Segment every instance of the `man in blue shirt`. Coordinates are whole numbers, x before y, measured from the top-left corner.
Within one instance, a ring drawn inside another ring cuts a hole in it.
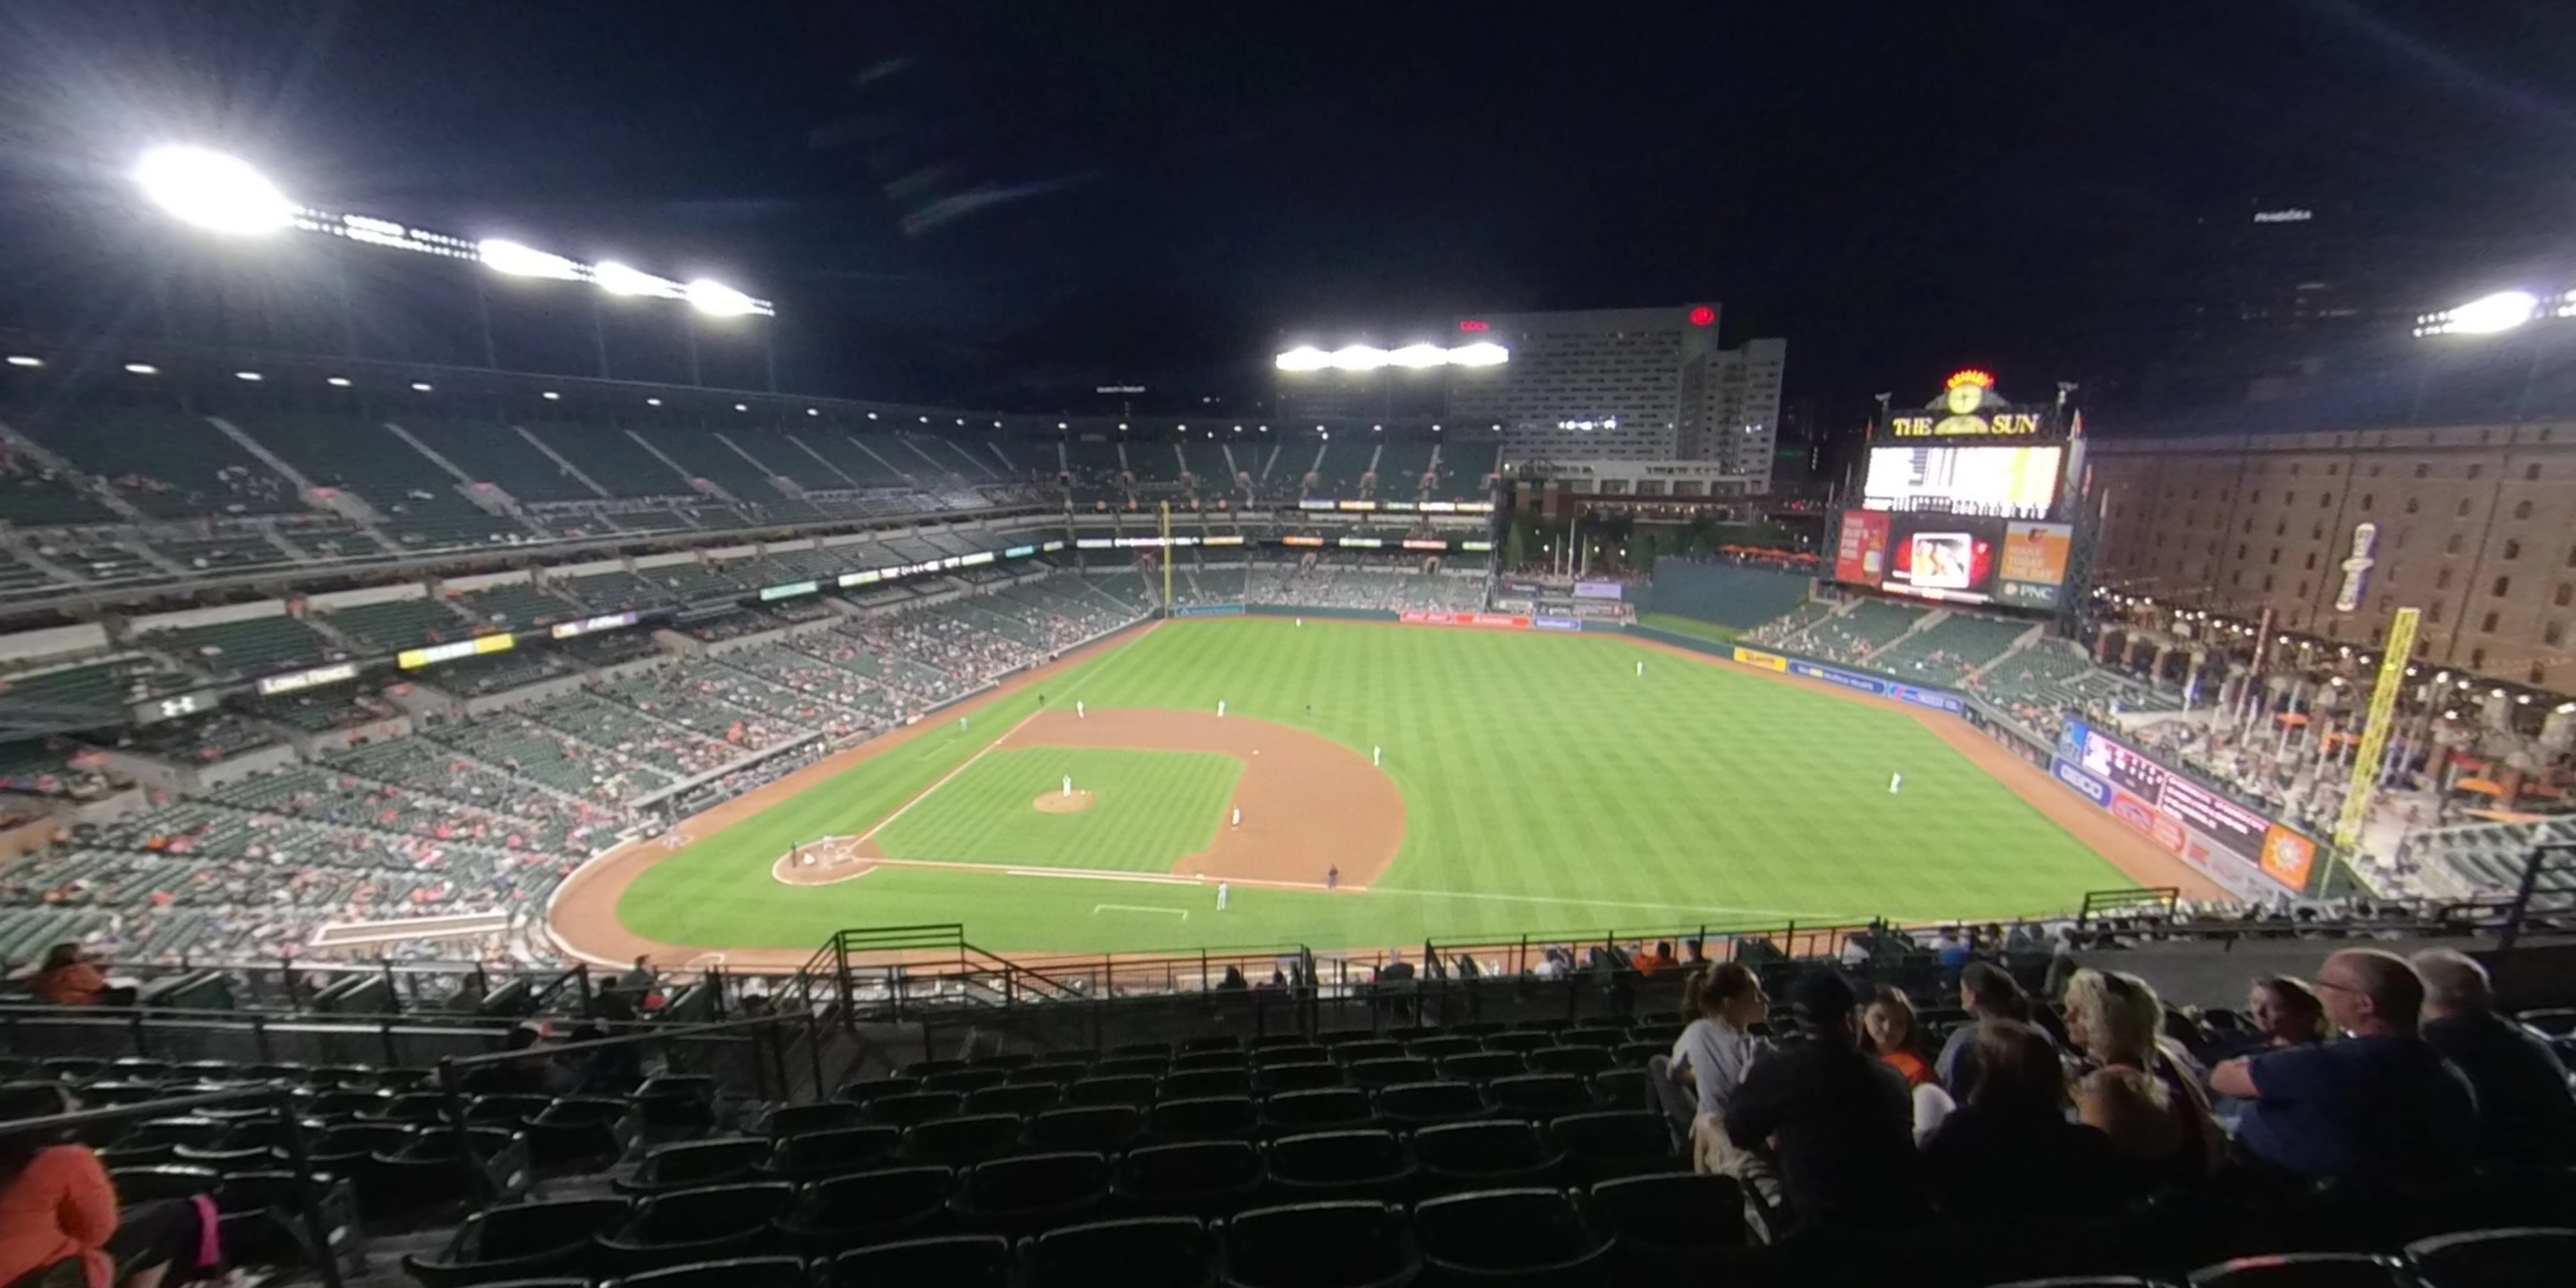
[[[2397,1189],[2420,1189],[2461,1178],[2477,1157],[2480,1133],[2475,1103],[2464,1077],[2417,1034],[2425,989],[2420,976],[2404,959],[2385,951],[2364,949],[2338,952],[2327,959],[2314,984],[2330,1023],[2349,1036],[2331,1042],[2290,1048],[2224,1062],[2210,1076],[2213,1091],[2253,1102],[2236,1138],[2246,1152],[2277,1170],[2304,1180],[2341,1179]]]

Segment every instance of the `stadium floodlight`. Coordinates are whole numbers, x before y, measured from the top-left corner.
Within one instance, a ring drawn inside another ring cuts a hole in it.
[[[2479,335],[2497,334],[2515,329],[2543,315],[2541,300],[2533,291],[2508,290],[2493,293],[2457,307],[2419,317],[2413,333],[2419,338],[2446,334]]]
[[[264,379],[263,373],[251,370],[244,370],[234,373],[237,379],[246,382],[258,383]]]
[[[426,382],[415,381],[410,383],[409,387],[412,391],[425,393],[433,391],[433,386]]]
[[[331,376],[326,378],[326,383],[332,387],[341,388],[350,388],[353,382],[349,378],[342,376]],[[245,378],[256,379],[254,375]]]
[[[159,374],[159,369],[152,364],[136,362],[124,364],[123,368],[127,373],[143,376],[151,376]]]
[[[238,235],[265,235],[291,226],[300,209],[265,176],[240,158],[198,147],[172,146],[153,149],[141,158],[133,175],[148,197],[175,218],[215,232]]]
[[[645,400],[647,405],[657,407],[663,405],[663,400],[657,396],[650,396]]]
[[[733,409],[739,413],[749,411],[747,404],[737,402],[733,405]]]
[[[1362,371],[1378,369],[1388,365],[1389,356],[1385,350],[1373,346],[1352,344],[1333,351],[1329,356],[1330,365],[1335,369],[1347,371]]]
[[[688,302],[701,313],[725,317],[742,316],[757,312],[759,306],[750,297],[735,289],[710,279],[699,279],[689,283],[685,289]]]
[[[1447,364],[1450,360],[1449,352],[1443,347],[1426,343],[1416,343],[1395,350],[1388,355],[1389,362],[1395,366],[1413,369],[1428,368]]]
[[[534,249],[518,242],[502,239],[485,239],[477,246],[480,261],[487,267],[506,275],[578,282],[581,277],[580,267],[568,258]]]
[[[1471,367],[1486,367],[1506,364],[1509,360],[1509,352],[1504,346],[1489,342],[1480,342],[1454,348],[1449,351],[1449,359],[1452,365]]]
[[[641,271],[613,261],[600,263],[592,271],[592,280],[603,290],[616,295],[676,299],[682,296],[684,289],[677,282]]]
[[[1278,355],[1275,359],[1277,369],[1290,372],[1309,372],[1323,369],[1331,365],[1330,356],[1323,351],[1312,346],[1301,346]]]
[[[820,413],[818,408],[808,407],[804,412],[810,417],[819,417]]]
[[[32,355],[11,354],[6,357],[6,362],[9,366],[25,368],[38,368],[44,365],[42,359]]]
[[[559,392],[549,390],[541,392],[541,396],[544,400],[551,401],[560,401],[562,396]]]

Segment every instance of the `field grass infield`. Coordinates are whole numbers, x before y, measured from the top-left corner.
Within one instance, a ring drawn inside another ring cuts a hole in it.
[[[1818,693],[1776,678],[1671,656],[1619,638],[1242,618],[1169,623],[1041,684],[1049,711],[1155,709],[1247,717],[1310,732],[1365,757],[1377,745],[1405,809],[1401,850],[1367,891],[1236,887],[1220,913],[1211,887],[1079,878],[1036,865],[1160,873],[1219,827],[1234,764],[1219,756],[1092,750],[986,750],[1039,707],[1032,689],[893,746],[825,783],[684,847],[636,876],[615,909],[628,931],[671,945],[809,950],[837,928],[963,921],[973,942],[999,952],[1105,952],[1302,942],[1320,949],[1402,946],[1425,939],[1671,925],[1752,926],[1799,920],[1995,918],[2070,909],[2085,891],[2134,882],[1899,709]],[[1021,873],[889,864],[832,885],[789,887],[771,875],[780,855],[819,836],[871,834],[888,857],[1022,865]],[[1099,800],[1088,814],[1039,815],[1032,802],[1069,772]],[[1314,856],[1314,881],[1334,858]]]

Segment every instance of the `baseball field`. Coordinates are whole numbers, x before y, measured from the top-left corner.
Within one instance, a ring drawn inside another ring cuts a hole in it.
[[[553,915],[559,936],[586,955],[796,961],[838,928],[960,922],[977,945],[1008,953],[1122,952],[1300,942],[1324,950],[1620,927],[1977,919],[2066,911],[2086,892],[2164,876],[2126,835],[1957,721],[1624,639],[1246,617],[1169,623],[1132,634],[683,823],[678,847],[644,841],[588,867],[568,885]]]

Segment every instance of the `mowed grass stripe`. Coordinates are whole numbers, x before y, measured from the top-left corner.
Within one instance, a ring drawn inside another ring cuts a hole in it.
[[[876,834],[875,842],[890,858],[1164,873],[1187,855],[1208,849],[1241,772],[1241,763],[1225,755],[1077,748],[1028,748],[988,752]],[[1078,789],[1094,793],[1094,805],[1079,813],[1048,814],[1035,807],[1039,797],[1059,795],[1068,774]]]
[[[1114,932],[1094,923],[1092,889],[1069,893],[1059,881],[886,870],[845,886],[792,890],[767,880],[766,865],[796,837],[863,831],[1035,708],[1026,694],[978,717],[972,733],[937,732],[654,868],[620,906],[633,930],[678,943],[808,946],[836,927],[960,918],[986,947],[1034,951],[1299,941],[1319,948],[1405,944],[1429,937],[1727,921],[1728,908],[1927,919],[2069,909],[2085,891],[2129,882],[1898,709],[1814,693],[1752,672],[1691,662],[1610,637],[1562,637],[1251,618],[1169,624],[1128,648],[1047,682],[1051,707],[1080,696],[1097,705],[1232,713],[1304,728],[1363,753],[1380,744],[1409,811],[1406,844],[1377,891],[1361,897],[1239,890],[1223,919],[1208,906],[1159,929],[1128,916]],[[1119,866],[1089,849],[1079,866]],[[1906,791],[1890,796],[1886,779],[1901,770]],[[1037,788],[999,808],[1025,811]]]

